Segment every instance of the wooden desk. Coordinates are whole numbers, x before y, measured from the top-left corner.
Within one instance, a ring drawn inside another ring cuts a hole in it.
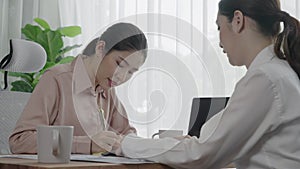
[[[153,164],[123,164],[116,164],[104,163],[86,162],[82,162],[72,161],[68,164],[42,164],[37,162],[37,160],[26,159],[10,158],[0,158],[0,169],[86,169],[84,168],[93,169],[171,169],[171,168],[162,164],[153,163]]]

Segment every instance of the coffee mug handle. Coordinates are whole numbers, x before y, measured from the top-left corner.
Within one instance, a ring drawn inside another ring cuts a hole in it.
[[[159,131],[158,133],[154,133],[152,136],[152,139],[156,136],[160,134]]]
[[[59,153],[59,131],[55,129],[53,130],[52,131],[52,154],[54,155],[58,155]]]

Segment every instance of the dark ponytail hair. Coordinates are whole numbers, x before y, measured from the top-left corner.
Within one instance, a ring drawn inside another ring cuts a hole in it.
[[[287,13],[282,11],[278,14],[280,19],[284,24],[284,29],[278,36],[275,42],[275,44],[274,49],[277,56],[282,59],[286,59],[292,68],[294,69],[300,79],[300,25],[298,20],[293,17],[292,17]],[[282,52],[281,48],[282,46],[283,50]]]
[[[118,23],[111,26],[98,38],[96,38],[90,42],[87,46],[83,51],[82,54],[85,55],[89,56],[95,54],[95,49],[98,41],[104,41],[105,43],[105,50],[104,48],[105,54],[109,54],[112,50],[125,51],[138,51],[142,50],[142,52],[145,58],[146,58],[147,54],[147,40],[144,34],[139,28],[132,24],[128,23]]]
[[[244,15],[249,17],[256,22],[261,33],[266,36],[275,38],[274,50],[277,56],[281,59],[287,60],[290,65],[300,78],[300,28],[299,21],[285,12],[280,9],[280,4],[279,0],[221,0],[219,3],[219,13],[227,17],[230,23],[232,21],[235,10],[240,10]],[[280,22],[283,22],[284,28],[282,32],[280,32]]]

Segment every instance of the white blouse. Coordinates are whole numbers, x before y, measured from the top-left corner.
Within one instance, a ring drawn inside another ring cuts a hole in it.
[[[132,158],[142,158],[165,164],[175,168],[190,168],[213,169],[223,167],[230,163],[235,163],[237,168],[246,169],[296,169],[300,167],[300,81],[298,77],[287,62],[276,57],[273,48],[272,44],[261,51],[252,62],[245,76],[238,82],[226,108],[209,120],[202,128],[200,138],[185,139],[181,141],[172,138],[156,139],[143,139],[133,135],[129,135],[125,137],[121,145],[122,151],[124,155]]]

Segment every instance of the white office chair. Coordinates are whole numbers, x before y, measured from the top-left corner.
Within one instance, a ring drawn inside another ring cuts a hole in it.
[[[36,72],[43,68],[46,62],[47,58],[46,52],[43,47],[38,44],[34,42],[20,39],[11,39],[10,42],[10,53],[1,60],[0,65],[0,70],[5,70],[5,84],[4,88],[0,92],[0,154],[9,154],[11,153],[9,148],[8,139],[9,136],[13,130],[18,119],[31,94],[29,93],[9,91],[7,88],[7,71],[15,72],[30,73]]]

